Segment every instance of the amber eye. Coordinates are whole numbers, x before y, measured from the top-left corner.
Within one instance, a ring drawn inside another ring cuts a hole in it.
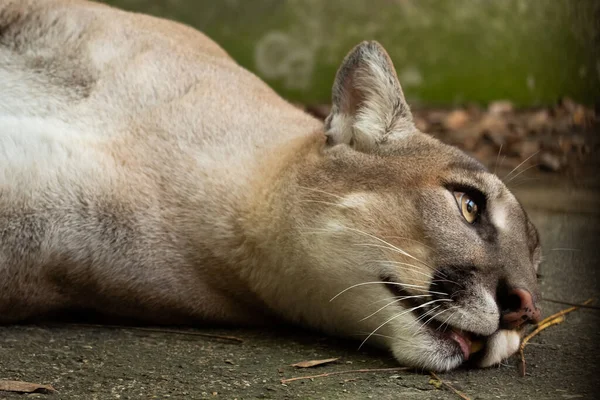
[[[475,222],[479,214],[479,210],[477,205],[473,199],[467,194],[463,192],[454,192],[455,197],[460,210],[461,210],[463,216],[467,222],[471,224]]]

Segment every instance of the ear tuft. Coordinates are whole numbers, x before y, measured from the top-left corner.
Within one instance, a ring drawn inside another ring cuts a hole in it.
[[[376,41],[366,41],[359,44],[347,55],[337,73],[332,92],[332,110],[326,121],[326,127],[329,145],[348,144],[361,151],[368,151],[378,144],[387,141],[390,135],[400,135],[414,131],[409,105],[406,102],[391,59],[383,47]]]

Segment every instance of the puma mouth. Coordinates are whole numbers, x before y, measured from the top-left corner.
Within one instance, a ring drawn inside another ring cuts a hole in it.
[[[419,329],[425,329],[433,336],[439,340],[449,343],[456,348],[456,353],[462,355],[463,361],[467,361],[475,353],[479,351],[483,348],[482,344],[485,340],[485,336],[458,328],[448,324],[447,321],[441,321],[433,317],[427,317],[428,311],[419,306],[423,304],[413,298],[402,300],[399,303],[404,303],[420,323]],[[382,275],[381,280],[386,283],[385,285],[394,296],[401,297],[409,297],[408,293],[397,281]]]
[[[457,353],[460,351],[464,361],[468,361],[472,354],[476,353],[484,347],[481,344],[485,341],[485,336],[480,335],[444,324],[436,319],[432,319],[425,325],[429,330],[429,332],[436,336],[440,340],[451,342],[456,347]],[[445,328],[441,326],[445,325]]]

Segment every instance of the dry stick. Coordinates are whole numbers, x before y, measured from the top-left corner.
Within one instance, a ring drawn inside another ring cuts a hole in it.
[[[472,400],[466,394],[459,390],[449,383],[443,380],[433,372],[429,372],[432,377],[448,388],[453,392],[458,395],[461,399],[466,400]]]
[[[91,324],[62,324],[64,325],[68,325],[80,327],[99,328],[114,329],[129,330],[142,331],[156,333],[166,333],[182,335],[195,336],[229,341],[239,343],[243,343],[243,339],[237,337],[231,336],[211,334],[185,330],[170,329],[128,326],[113,325]]]
[[[579,304],[556,299],[546,298],[542,298],[542,301],[550,302],[554,303],[561,304],[578,307],[579,308],[584,308],[589,309],[600,310],[600,306],[589,305],[584,303],[585,304]]]
[[[296,377],[292,378],[285,379],[281,379],[280,382],[284,384],[294,381],[301,380],[318,378],[344,374],[353,373],[381,372],[403,371],[410,370],[410,367],[397,367],[393,368],[366,369],[349,370],[325,373],[317,375]]]
[[[584,302],[580,305],[576,305],[567,309],[562,310],[546,318],[537,324],[537,328],[525,337],[522,341],[519,347],[520,362],[519,367],[520,375],[525,377],[526,369],[526,363],[524,355],[524,349],[528,342],[532,338],[548,327],[562,323],[565,320],[564,315],[576,310],[582,306],[586,306],[590,303],[594,301],[594,298],[590,298]]]

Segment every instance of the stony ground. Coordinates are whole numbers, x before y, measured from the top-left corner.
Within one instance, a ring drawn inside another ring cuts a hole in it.
[[[439,388],[426,371],[358,372],[283,383],[284,378],[351,370],[398,367],[389,354],[370,349],[358,351],[356,342],[340,340],[282,325],[269,331],[228,329],[194,331],[208,334],[234,336],[242,342],[214,338],[133,329],[68,325],[27,325],[0,327],[0,379],[24,381],[51,385],[59,391],[54,394],[19,394],[0,391],[0,399],[46,398],[51,399],[292,399],[460,399],[445,386]],[[417,122],[425,124],[444,140],[453,142],[471,126],[472,144],[464,147],[495,168],[498,163],[498,175],[505,176],[521,162],[531,156],[514,174],[530,168],[509,183],[523,203],[540,230],[545,256],[541,272],[544,314],[548,315],[569,306],[548,301],[553,299],[577,303],[600,295],[598,281],[600,258],[600,163],[595,142],[600,135],[593,112],[574,105],[570,112],[564,104],[553,110],[534,110],[516,113],[500,103],[499,110],[417,111]],[[478,370],[466,368],[438,376],[472,399],[593,399],[597,390],[597,372],[599,364],[600,312],[596,309],[580,309],[568,315],[562,324],[551,327],[534,338],[526,348],[527,374],[519,377],[517,357],[496,368]],[[547,128],[538,131],[527,128],[519,134],[520,140],[508,139],[526,125],[513,121],[524,120],[545,111]],[[337,357],[339,361],[309,369],[301,370],[289,365],[302,361]],[[496,115],[498,120],[514,122],[495,129],[474,128],[487,116]],[[543,162],[540,155],[548,153],[560,161],[553,166],[535,166]],[[520,153],[513,148],[514,143],[535,142],[532,147]],[[448,121],[463,118],[460,129]]]

